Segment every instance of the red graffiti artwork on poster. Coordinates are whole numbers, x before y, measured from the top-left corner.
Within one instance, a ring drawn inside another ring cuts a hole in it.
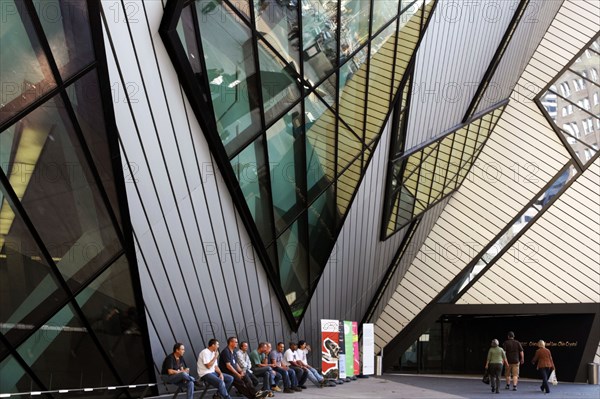
[[[321,320],[322,342],[321,341],[322,363],[322,372],[324,377],[328,379],[337,379],[339,375],[338,360],[339,362],[339,321],[335,320]]]

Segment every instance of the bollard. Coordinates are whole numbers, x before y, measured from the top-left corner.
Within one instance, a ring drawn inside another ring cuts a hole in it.
[[[588,363],[588,384],[592,384],[596,385],[599,384],[599,378],[600,364],[596,363]]]

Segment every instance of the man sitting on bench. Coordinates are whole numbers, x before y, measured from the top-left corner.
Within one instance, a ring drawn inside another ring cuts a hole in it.
[[[186,364],[183,355],[185,351],[184,345],[181,343],[176,343],[173,348],[173,353],[167,356],[163,362],[161,373],[163,381],[166,383],[177,385],[181,388],[185,388],[187,391],[187,399],[193,399],[195,378],[189,375],[189,369]]]
[[[219,395],[224,399],[231,399],[229,391],[233,382],[233,377],[230,375],[222,373],[217,364],[219,358],[219,354],[218,350],[219,346],[219,342],[215,339],[210,339],[208,343],[208,347],[201,351],[198,357],[197,366],[199,377],[202,381],[218,389]]]

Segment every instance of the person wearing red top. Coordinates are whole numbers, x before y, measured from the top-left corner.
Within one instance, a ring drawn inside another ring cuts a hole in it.
[[[542,378],[541,390],[546,393],[550,392],[548,381],[548,378],[550,374],[555,368],[551,354],[550,350],[545,347],[545,343],[543,340],[539,340],[538,345],[538,349],[535,354],[532,360],[532,364],[536,364]]]

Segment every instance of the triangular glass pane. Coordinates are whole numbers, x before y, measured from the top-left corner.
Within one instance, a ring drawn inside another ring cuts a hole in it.
[[[251,214],[255,222],[264,244],[267,245],[273,240],[273,222],[271,218],[271,203],[267,188],[269,187],[270,183],[267,178],[267,164],[265,159],[263,138],[259,137],[230,161],[232,168]]]
[[[363,150],[363,145],[353,132],[349,130],[345,124],[338,120],[337,158],[338,170],[338,175],[351,163],[353,163],[355,159],[358,159],[360,164],[360,157]]]
[[[277,246],[279,262],[280,281],[283,292],[295,318],[299,318],[302,314],[307,305],[310,289],[310,279],[309,270],[306,266],[308,262],[307,255],[307,250],[302,243],[306,241],[300,236],[306,227],[302,228],[301,223],[305,223],[306,212],[303,217],[301,217],[277,239]]]
[[[361,159],[359,158],[343,172],[338,179],[336,185],[336,196],[337,194],[336,202],[339,214],[341,215],[345,215],[348,209],[351,200],[358,185],[358,182],[360,178]]]
[[[256,29],[265,39],[291,66],[295,71],[300,72],[299,44],[300,36],[297,7],[293,4],[295,0],[289,1],[282,0],[276,1],[258,0],[254,0],[254,10]]]
[[[305,78],[310,84],[314,86],[337,67],[337,45],[338,41],[337,32],[337,24],[338,0],[304,0],[301,7],[302,13],[302,20],[304,63],[304,70]]]
[[[71,288],[76,289],[85,284],[100,269],[121,250],[121,243],[98,188],[91,169],[85,162],[85,158],[76,133],[60,96],[56,96],[37,108],[15,124],[15,133],[10,161],[0,166],[8,177],[12,187],[65,280]]]
[[[285,112],[297,101],[300,96],[300,91],[297,82],[294,77],[290,75],[290,65],[286,65],[283,60],[276,55],[263,41],[259,40],[258,46],[263,104],[265,115],[265,121],[268,124]]]
[[[87,329],[69,304],[58,312],[46,323],[38,328],[35,333],[16,349],[19,354],[45,386],[49,389],[54,389],[80,387],[104,387],[118,384],[118,380],[109,367],[91,338]],[[7,385],[13,385],[25,376],[19,373],[14,373]],[[56,359],[65,359],[57,362]],[[91,363],[95,367],[90,367]],[[48,372],[49,368],[53,371]]]
[[[26,326],[39,324],[57,310],[66,299],[67,294],[61,287],[52,269],[45,260],[42,254],[21,217],[15,213],[8,201],[4,198],[0,205],[0,292],[11,294],[3,296],[0,308],[0,322],[2,326],[1,331],[9,342],[16,343],[31,331]],[[0,144],[5,145],[9,132],[4,131],[0,137]],[[4,188],[0,191],[5,198]]]
[[[331,182],[335,179],[336,174],[335,165],[335,156],[336,140],[335,129],[336,119],[332,112],[316,95],[312,94],[305,99],[306,158],[307,160],[307,189],[310,193],[312,188],[324,178]],[[309,195],[309,202],[314,198]]]
[[[144,310],[136,307],[130,271],[130,266],[125,255],[123,255],[82,291],[77,295],[76,300],[83,312],[91,323],[92,328],[104,350],[113,359],[113,363],[123,381],[133,382],[134,381],[145,382],[149,381],[151,370],[146,369],[145,354],[142,331],[140,325]]]

